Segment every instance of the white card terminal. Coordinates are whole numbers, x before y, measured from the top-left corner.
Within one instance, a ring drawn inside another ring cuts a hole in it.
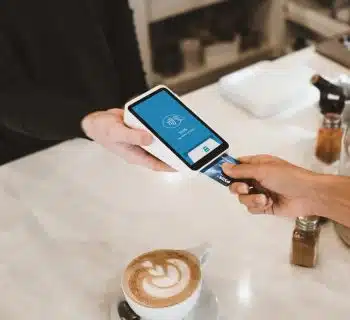
[[[132,128],[137,128],[145,130],[151,133],[154,139],[152,145],[142,147],[148,152],[164,162],[176,170],[188,174],[198,174],[200,170],[219,157],[228,150],[229,146],[227,142],[220,136],[183,103],[179,97],[166,86],[160,85],[129,101],[125,106],[124,121],[126,125]]]

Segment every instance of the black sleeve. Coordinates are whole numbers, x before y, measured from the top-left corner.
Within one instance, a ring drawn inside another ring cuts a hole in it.
[[[0,92],[0,120],[2,124],[11,130],[25,134],[43,140],[64,140],[76,137],[85,137],[80,125],[82,118],[91,111],[84,102],[57,94],[29,86],[18,86],[7,88],[5,92]],[[69,114],[60,110],[70,110]]]
[[[136,96],[148,90],[149,88],[146,82],[146,75],[143,66],[139,44],[137,38],[136,30],[133,16],[133,12],[128,3],[129,2],[124,0],[122,1],[108,1],[112,4],[111,11],[119,12],[119,19],[112,19],[117,30],[123,30],[122,35],[123,49],[116,42],[115,54],[118,58],[118,53],[123,52],[123,55],[127,55],[128,59],[131,63],[125,63],[124,59],[120,55],[116,62],[118,70],[120,70],[121,74],[130,75],[129,77],[124,77],[121,83],[121,91],[123,94],[124,101]]]
[[[106,104],[100,105],[94,101],[92,106],[88,98],[83,95],[71,96],[65,92],[60,92],[60,88],[47,87],[35,83],[20,64],[22,57],[16,56],[22,52],[16,49],[15,44],[7,33],[9,28],[3,18],[0,9],[0,124],[14,131],[26,134],[42,140],[64,140],[76,137],[85,137],[81,127],[81,119],[88,114],[97,110],[107,109]],[[113,19],[116,30],[123,30],[121,34],[123,46],[121,49],[119,42],[115,43],[116,68],[121,75],[126,75],[118,85],[117,99],[121,103],[108,105],[110,107],[121,105],[131,97],[141,93],[147,89],[142,66],[139,54],[135,31],[132,24],[132,12],[128,5],[128,0],[120,2],[116,1],[112,2],[118,4],[115,11],[121,19]],[[127,63],[122,59],[127,56]]]
[[[83,116],[92,111],[87,104],[83,101],[74,97],[68,97],[62,94],[49,91],[31,84],[18,63],[18,60],[9,41],[2,30],[0,30],[0,124],[14,131],[29,135],[42,140],[63,140],[75,137],[85,137],[80,125]],[[69,116],[61,110],[70,110]]]

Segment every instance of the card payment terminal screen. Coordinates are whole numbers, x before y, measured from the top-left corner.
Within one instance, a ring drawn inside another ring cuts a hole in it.
[[[224,142],[219,136],[195,116],[174,97],[166,90],[160,90],[151,96],[146,98],[132,107],[133,112],[151,129],[163,140],[190,166],[194,164],[223,144]]]

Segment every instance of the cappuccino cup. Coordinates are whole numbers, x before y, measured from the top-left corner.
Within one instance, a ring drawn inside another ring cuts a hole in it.
[[[121,286],[126,300],[133,311],[143,319],[148,320],[183,320],[197,304],[201,293],[203,280],[202,275],[202,269],[208,258],[210,251],[210,247],[207,243],[195,248],[185,250],[163,249],[151,251],[143,254],[133,259],[127,266],[122,277]]]

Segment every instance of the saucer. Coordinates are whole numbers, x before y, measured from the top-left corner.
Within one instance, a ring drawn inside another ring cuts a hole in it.
[[[197,305],[184,320],[219,320],[219,311],[218,300],[211,289],[204,282],[202,292]]]
[[[219,309],[218,302],[217,298],[207,285],[203,282],[203,287],[201,295],[198,302],[196,306],[184,320],[219,320]],[[109,311],[109,320],[124,320],[119,317],[118,310],[118,304],[124,300],[122,291],[117,296],[114,302],[110,304]]]

